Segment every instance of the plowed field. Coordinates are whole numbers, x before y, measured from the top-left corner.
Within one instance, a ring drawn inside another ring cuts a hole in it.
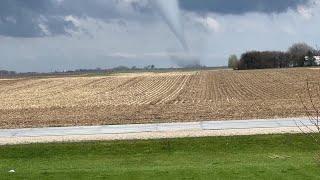
[[[87,77],[45,78],[5,79],[0,80],[0,128],[42,127],[47,126],[99,125],[104,124],[115,124],[161,122],[194,121],[209,120],[290,117],[305,116],[305,109],[302,105],[302,100],[311,109],[311,99],[317,106],[320,98],[316,98],[318,91],[316,84],[320,83],[320,69],[306,69],[300,69],[237,71],[222,70],[212,71],[186,72],[156,73],[122,74],[111,76]],[[307,80],[309,84],[309,91],[314,95],[309,99],[307,87]]]

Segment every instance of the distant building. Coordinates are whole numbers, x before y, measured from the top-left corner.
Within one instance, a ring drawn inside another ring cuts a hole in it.
[[[315,60],[315,64],[318,66],[320,66],[320,56],[313,56]],[[307,56],[305,56],[305,60],[308,61],[309,57]]]
[[[316,65],[318,65],[319,67],[320,63],[320,56],[314,56]]]

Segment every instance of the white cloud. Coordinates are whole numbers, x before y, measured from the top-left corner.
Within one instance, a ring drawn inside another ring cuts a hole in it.
[[[48,28],[45,24],[41,24],[40,22],[39,27],[43,33],[47,36],[51,35],[51,33],[48,29]]]
[[[211,17],[207,17],[206,20],[208,28],[215,32],[219,32],[221,29],[219,22]]]
[[[111,57],[120,58],[126,58],[131,59],[136,58],[139,56],[136,54],[132,54],[124,52],[125,53],[119,52],[114,53],[110,54]]]
[[[311,19],[313,15],[311,9],[308,8],[308,7],[300,5],[301,6],[298,6],[297,10],[300,15],[306,19]]]
[[[189,18],[196,23],[200,24],[203,27],[209,32],[213,32],[212,33],[216,32],[220,32],[222,29],[221,25],[220,24],[215,18],[208,15],[209,16],[200,16],[196,14],[192,13],[188,15],[188,19]]]
[[[81,25],[80,20],[78,18],[71,15],[67,15],[69,16],[65,16],[64,20],[68,22],[69,22],[73,23],[76,27],[80,27]]]

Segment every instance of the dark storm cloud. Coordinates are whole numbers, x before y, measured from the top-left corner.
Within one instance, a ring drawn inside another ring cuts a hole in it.
[[[77,30],[78,27],[71,21],[66,20],[65,17],[70,15],[82,18],[88,17],[102,20],[107,22],[111,19],[119,19],[143,21],[149,20],[153,13],[152,9],[149,5],[147,0],[134,1],[112,0],[0,0],[0,35],[4,36],[19,37],[38,37],[52,35],[68,34],[69,30]],[[241,14],[249,12],[276,13],[285,11],[290,8],[294,9],[300,4],[306,4],[309,0],[180,0],[180,6],[185,10],[201,13],[212,12],[223,14]]]
[[[242,14],[250,12],[273,13],[280,13],[288,10],[289,9],[296,9],[298,5],[304,4],[308,4],[310,0],[180,0],[180,4],[181,8],[190,11],[194,11],[199,13],[203,13],[210,12],[222,14]]]
[[[77,0],[75,4],[75,0],[64,0],[57,4],[59,4],[56,9],[56,13],[60,15],[72,15],[80,17],[87,17],[96,18],[102,20],[107,20],[115,18],[118,19],[138,19],[145,18],[141,15],[150,13],[152,11],[149,5],[146,0],[136,1],[112,0]],[[136,13],[131,13],[134,11]]]
[[[67,33],[66,29],[73,27],[72,23],[66,21],[61,17],[57,16],[54,12],[56,8],[55,1],[51,0],[0,0],[0,35],[19,37],[29,37],[42,36],[46,35],[45,28],[50,31],[51,35],[59,34],[63,33],[63,34]]]
[[[56,0],[0,0],[0,35],[16,37],[39,37],[49,35],[68,34],[69,30],[75,30],[78,28],[70,21],[66,21],[65,16],[71,15],[77,17],[88,17],[101,19],[107,21],[113,18],[135,18],[126,13],[126,7],[124,7],[123,11],[119,11],[119,6],[123,2],[119,0],[64,0],[60,1]],[[144,8],[140,4],[136,2],[127,3],[133,10],[142,12],[148,9]]]

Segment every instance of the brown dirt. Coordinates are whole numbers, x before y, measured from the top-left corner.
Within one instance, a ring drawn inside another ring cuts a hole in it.
[[[311,109],[311,100],[319,105],[320,99],[313,97],[309,98],[306,88],[308,79],[310,86],[310,92],[318,96],[319,89],[317,85],[320,81],[320,70],[302,68],[300,69],[264,70],[246,71],[230,71],[226,70],[191,72],[154,73],[134,74],[124,74],[116,76],[86,77],[75,77],[55,78],[0,80],[0,128],[44,127],[53,126],[92,125],[163,122],[175,122],[209,120],[289,117],[306,116],[301,100]]]

